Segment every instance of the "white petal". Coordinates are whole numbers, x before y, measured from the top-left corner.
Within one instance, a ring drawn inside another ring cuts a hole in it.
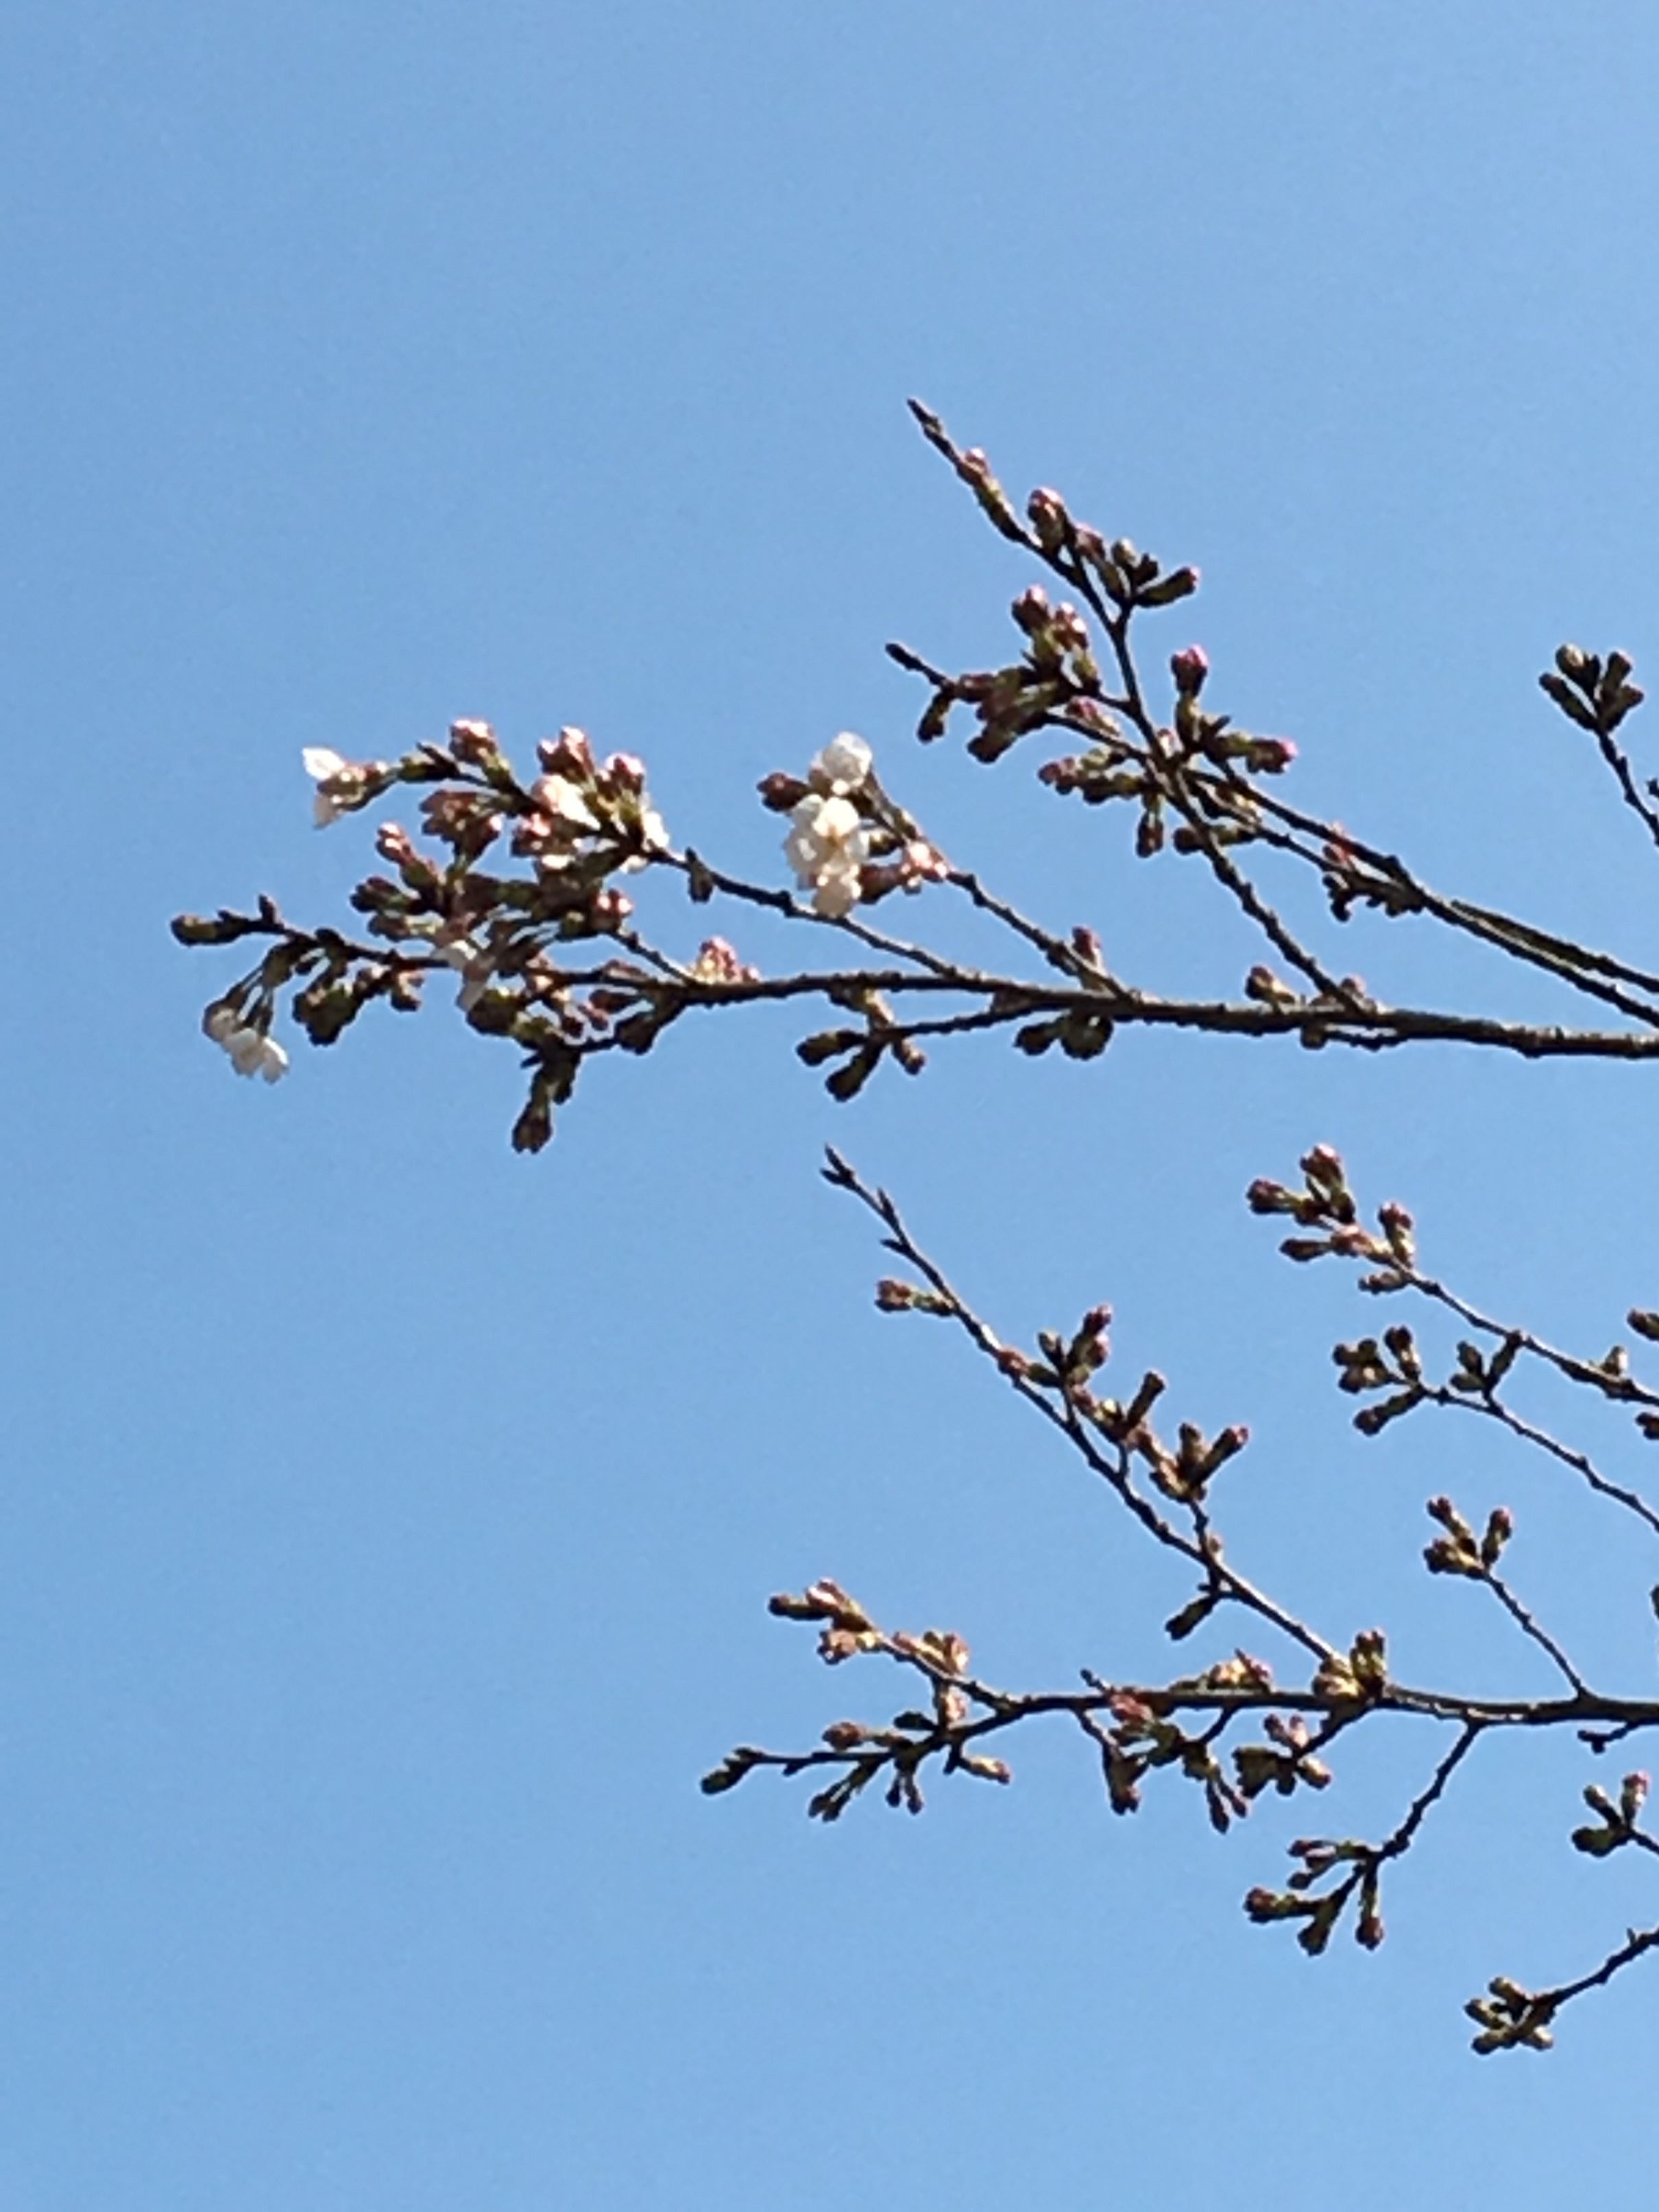
[[[268,1084],[274,1084],[287,1072],[289,1063],[286,1050],[272,1039],[266,1037],[261,1040],[262,1049],[258,1066],[258,1072]]]
[[[314,780],[320,781],[333,776],[349,765],[343,757],[331,748],[319,747],[302,748],[302,760],[306,773]]]
[[[848,844],[862,830],[862,822],[857,810],[846,797],[833,796],[817,801],[816,835],[829,845],[842,846]]]
[[[784,854],[799,884],[804,886],[815,883],[823,855],[817,841],[799,830],[794,830],[785,839],[783,848]]]
[[[539,807],[554,818],[581,829],[598,829],[598,820],[579,787],[567,778],[551,774],[540,778],[532,788],[532,795]]]
[[[813,771],[835,791],[842,792],[857,787],[866,781],[872,764],[873,754],[869,744],[855,733],[843,731],[819,752],[812,764]]]
[[[812,902],[815,912],[829,918],[843,918],[858,902],[860,889],[860,874],[855,867],[838,866],[820,877]]]
[[[250,1078],[259,1071],[264,1062],[266,1041],[257,1030],[240,1028],[228,1033],[222,1042],[238,1075]]]

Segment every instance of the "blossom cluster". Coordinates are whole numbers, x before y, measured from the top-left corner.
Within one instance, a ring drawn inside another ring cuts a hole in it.
[[[632,872],[647,866],[653,856],[667,849],[671,840],[662,817],[649,800],[644,764],[635,756],[619,753],[598,764],[585,732],[568,726],[552,741],[538,747],[544,774],[530,787],[531,810],[515,821],[513,849],[532,858],[543,877],[556,876],[591,854],[596,842],[617,842],[629,848],[617,865],[621,872]]]
[[[872,767],[872,750],[862,738],[842,732],[817,755],[808,771],[808,788],[793,807],[783,850],[800,887],[811,890],[814,911],[836,920],[848,914],[861,896],[861,872],[872,852],[871,829],[850,794],[865,787]]]
[[[234,1004],[222,1000],[208,1007],[203,1021],[204,1034],[227,1053],[237,1074],[250,1079],[258,1074],[268,1083],[276,1083],[286,1073],[289,1064],[287,1052],[261,1028],[246,1020]]]
[[[894,890],[918,890],[925,882],[943,880],[949,872],[945,860],[875,784],[871,745],[856,733],[842,732],[813,757],[804,782],[781,773],[763,780],[761,796],[775,811],[787,811],[791,823],[782,848],[799,887],[811,891],[813,911],[827,919],[842,920],[861,901],[868,902]]]

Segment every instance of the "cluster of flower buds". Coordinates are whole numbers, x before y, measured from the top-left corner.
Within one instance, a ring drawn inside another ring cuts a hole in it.
[[[1361,1408],[1354,1416],[1354,1425],[1363,1434],[1376,1435],[1391,1421],[1413,1410],[1429,1395],[1415,1339],[1410,1328],[1401,1324],[1385,1331],[1381,1340],[1370,1336],[1334,1346],[1332,1357],[1340,1370],[1338,1387],[1349,1395],[1364,1395],[1387,1389],[1393,1395]]]
[[[329,1045],[376,998],[405,1012],[418,1006],[425,975],[440,966],[458,973],[459,1006],[472,1027],[523,1046],[532,1071],[530,1100],[513,1133],[516,1147],[536,1150],[550,1134],[552,1109],[568,1095],[584,1049],[602,1036],[640,1051],[673,1012],[648,975],[620,963],[576,994],[551,957],[550,941],[615,934],[628,919],[631,903],[609,879],[645,866],[668,849],[667,831],[651,802],[641,763],[623,753],[599,763],[581,731],[568,728],[539,747],[539,777],[523,787],[487,722],[456,720],[443,744],[423,744],[395,762],[352,762],[329,746],[303,748],[303,765],[316,787],[315,821],[324,827],[402,785],[432,786],[421,802],[422,829],[445,851],[424,850],[400,823],[385,823],[376,834],[376,851],[395,873],[370,875],[354,889],[350,903],[396,951],[381,956],[335,932],[291,930],[268,899],[255,915],[179,916],[173,932],[185,944],[225,944],[251,934],[276,940],[255,971],[207,1011],[204,1026],[240,1071],[276,1079],[289,1063],[268,1032],[278,993],[292,985],[292,1013],[314,1044]],[[533,864],[530,880],[484,873],[476,864],[511,825],[513,852]],[[705,975],[745,981],[754,974],[705,947]]]
[[[1267,1693],[1274,1687],[1272,1670],[1267,1662],[1238,1648],[1233,1655],[1171,1685],[1171,1689],[1180,1692],[1237,1691]]]
[[[236,1073],[246,1078],[260,1077],[268,1083],[277,1082],[289,1066],[287,1052],[269,1035],[269,1029],[257,1018],[250,1018],[237,1000],[218,1000],[207,1008],[203,1018],[203,1033],[228,1055]],[[269,1024],[269,1008],[264,1009],[264,1023]]]
[[[909,1284],[896,1279],[887,1278],[880,1280],[876,1286],[875,1302],[878,1310],[885,1313],[919,1312],[943,1317],[951,1316],[957,1310],[951,1300],[936,1291]]]
[[[945,458],[1000,535],[1038,553],[1061,574],[1087,569],[1121,610],[1170,605],[1196,591],[1200,580],[1198,569],[1186,566],[1165,574],[1155,557],[1141,552],[1126,538],[1108,544],[1100,531],[1074,520],[1060,493],[1043,486],[1034,490],[1027,501],[1028,531],[981,448],[959,449],[951,441],[939,416],[914,399],[909,407],[925,437]]]
[[[823,1577],[800,1594],[781,1593],[769,1602],[774,1616],[824,1624],[817,1649],[826,1662],[835,1665],[864,1652],[880,1650],[927,1676],[933,1709],[902,1711],[886,1728],[848,1719],[833,1723],[822,1732],[826,1751],[848,1761],[846,1771],[808,1802],[809,1817],[833,1822],[868,1784],[884,1771],[889,1774],[886,1802],[919,1814],[924,1807],[917,1771],[929,1757],[942,1756],[946,1772],[962,1771],[982,1779],[1006,1784],[1012,1777],[1004,1761],[974,1752],[962,1735],[972,1716],[972,1699],[965,1685],[970,1653],[966,1641],[953,1631],[884,1633],[861,1606],[833,1581]],[[774,1759],[744,1747],[702,1779],[702,1790],[711,1796],[732,1788],[759,1763],[778,1764],[793,1774],[799,1765],[822,1764],[822,1755],[805,1760]]]
[[[1338,824],[1336,835],[1326,840],[1321,854],[1322,880],[1334,920],[1347,922],[1357,906],[1368,906],[1390,919],[1422,910],[1424,895],[1397,865],[1376,855],[1364,859]]]
[[[713,936],[702,943],[690,972],[698,981],[712,984],[736,984],[758,982],[762,978],[758,968],[744,963],[727,940]]]
[[[1427,1501],[1426,1512],[1445,1532],[1425,1547],[1424,1558],[1430,1572],[1452,1575],[1480,1581],[1489,1581],[1514,1531],[1513,1516],[1506,1507],[1497,1507],[1489,1516],[1484,1534],[1479,1538],[1449,1497],[1442,1495]]]
[[[1379,1696],[1387,1685],[1386,1639],[1381,1629],[1361,1631],[1354,1639],[1348,1654],[1328,1653],[1316,1671],[1311,1686],[1317,1695],[1338,1704],[1365,1703]]]
[[[1584,1802],[1599,1816],[1596,1825],[1582,1826],[1572,1832],[1571,1840],[1576,1849],[1592,1856],[1603,1857],[1639,1838],[1639,1819],[1650,1791],[1650,1778],[1645,1772],[1637,1771],[1625,1776],[1617,1801],[1594,1784],[1583,1790]]]
[[[1108,1700],[1113,1723],[1108,1728],[1084,1723],[1100,1746],[1109,1801],[1114,1812],[1124,1815],[1139,1808],[1141,1781],[1149,1771],[1172,1766],[1203,1789],[1210,1823],[1220,1833],[1249,1812],[1248,1802],[1224,1771],[1206,1736],[1188,1735],[1148,1697],[1119,1690]],[[1249,1687],[1251,1684],[1240,1674],[1216,1687]],[[1245,1668],[1258,1668],[1261,1664],[1240,1653]]]
[[[1184,757],[1200,757],[1224,769],[1243,769],[1249,774],[1282,774],[1296,757],[1297,748],[1290,739],[1257,736],[1233,729],[1229,717],[1205,713],[1198,702],[1209,673],[1209,659],[1202,647],[1194,643],[1172,654],[1169,665],[1176,692],[1175,734]],[[1207,834],[1234,841],[1249,833],[1243,826],[1215,823]]]
[[[1557,2003],[1552,1996],[1533,1994],[1508,1978],[1499,1976],[1488,1984],[1488,1995],[1469,2000],[1463,2009],[1482,2031],[1473,2039],[1472,2049],[1481,2056],[1504,2049],[1523,2047],[1542,2050],[1552,2048],[1554,2040],[1551,2027]]]
[[[1301,1838],[1290,1845],[1291,1856],[1301,1862],[1285,1893],[1253,1887],[1244,1900],[1246,1913],[1256,1924],[1298,1920],[1297,1944],[1310,1956],[1323,1953],[1349,1900],[1358,1899],[1355,1939],[1368,1950],[1378,1948],[1385,1937],[1379,1903],[1381,1855],[1371,1846],[1352,1840]],[[1315,1884],[1334,1875],[1341,1875],[1331,1889],[1318,1897],[1309,1894]]]
[[[1165,573],[1156,557],[1139,550],[1127,538],[1120,538],[1107,544],[1101,532],[1086,525],[1071,524],[1071,534],[1079,558],[1097,578],[1109,598],[1124,611],[1161,609],[1176,604],[1194,593],[1200,586],[1200,573],[1195,566],[1184,565]],[[1057,501],[1057,494],[1047,496]]]
[[[1247,1800],[1252,1800],[1271,1787],[1282,1796],[1290,1796],[1298,1785],[1323,1790],[1333,1779],[1331,1770],[1312,1751],[1313,1733],[1303,1715],[1273,1713],[1263,1723],[1269,1744],[1249,1744],[1235,1747],[1233,1757],[1238,1786]]]
[[[1258,1178],[1248,1188],[1247,1202],[1252,1212],[1263,1216],[1285,1215],[1324,1233],[1316,1237],[1291,1237],[1282,1241],[1279,1250],[1293,1261],[1308,1261],[1330,1255],[1376,1261],[1376,1272],[1361,1279],[1361,1287],[1377,1292],[1403,1288],[1416,1261],[1413,1218],[1405,1207],[1391,1200],[1378,1209],[1379,1235],[1367,1231],[1358,1223],[1358,1207],[1340,1156],[1328,1145],[1317,1145],[1301,1158],[1305,1187],[1299,1192],[1267,1178]]]
[[[543,775],[529,787],[529,807],[515,819],[512,849],[532,858],[543,876],[556,876],[579,865],[608,846],[619,849],[608,864],[625,872],[641,868],[669,847],[669,837],[662,818],[650,802],[643,763],[632,755],[615,754],[601,764],[596,761],[585,732],[569,726],[537,748]]]
[[[1014,1043],[1019,1050],[1032,1057],[1039,1056],[1057,1045],[1066,1057],[1076,1060],[1092,1060],[1105,1050],[1114,1034],[1115,1024],[1103,1007],[1073,1007],[1059,1016],[1023,1025],[1015,1034]]]
[[[892,1650],[932,1673],[951,1678],[965,1677],[970,1657],[969,1645],[957,1632],[929,1630],[919,1632],[896,1631],[890,1639]]]
[[[1565,644],[1556,652],[1554,669],[1540,675],[1539,684],[1561,711],[1577,726],[1598,735],[1610,735],[1645,696],[1642,690],[1629,681],[1634,665],[1627,654],[1614,650],[1604,660],[1572,644]]]
[[[1038,781],[1060,796],[1079,795],[1086,805],[1097,805],[1117,800],[1137,800],[1150,805],[1160,798],[1153,772],[1137,752],[1115,730],[1105,734],[1101,742],[1082,754],[1060,756],[1042,763],[1037,770]]]
[[[1070,602],[1052,605],[1042,586],[1031,585],[1012,602],[1011,612],[1026,642],[1020,659],[1000,669],[945,677],[902,647],[889,645],[888,653],[902,665],[925,675],[934,689],[917,727],[918,738],[928,743],[945,734],[952,709],[960,703],[973,708],[979,727],[965,747],[970,757],[988,765],[997,762],[1025,734],[1057,723],[1109,738],[1118,727],[1103,702],[1101,672],[1085,617]]]
[[[813,1583],[801,1595],[781,1592],[769,1599],[768,1611],[775,1617],[825,1624],[818,1645],[819,1655],[827,1663],[836,1664],[863,1652],[882,1649],[885,1638],[862,1607],[831,1579],[825,1577]]]
[[[1107,1363],[1110,1350],[1109,1329],[1112,1316],[1110,1307],[1102,1303],[1089,1310],[1070,1338],[1057,1331],[1040,1330],[1037,1337],[1043,1358],[1037,1359],[1013,1346],[1000,1346],[995,1356],[998,1368],[1011,1379],[1048,1389],[1060,1389],[1071,1401],[1094,1418],[1101,1413],[1102,1402],[1093,1398],[1088,1388],[1091,1376]]]
[[[1281,1012],[1298,1011],[1305,1014],[1327,1013],[1339,1017],[1350,1016],[1372,1004],[1364,977],[1352,974],[1340,978],[1334,992],[1322,991],[1311,996],[1290,983],[1266,964],[1257,963],[1248,970],[1243,987],[1244,999]],[[1304,1042],[1316,1044],[1321,1041],[1318,1029],[1311,1026],[1303,1031]]]
[[[1143,1421],[1136,1425],[1127,1438],[1129,1448],[1145,1462],[1151,1481],[1166,1497],[1179,1504],[1194,1504],[1203,1502],[1211,1480],[1220,1468],[1245,1448],[1250,1436],[1248,1427],[1236,1423],[1207,1441],[1195,1424],[1182,1423],[1178,1430],[1179,1449],[1171,1452]]]

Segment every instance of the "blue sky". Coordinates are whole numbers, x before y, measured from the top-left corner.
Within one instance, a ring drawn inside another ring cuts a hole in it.
[[[822,1674],[764,1596],[830,1571],[897,1621],[960,1626],[988,1674],[1020,1683],[1156,1666],[1166,1584],[1072,1467],[941,1334],[872,1314],[873,1239],[814,1175],[826,1138],[900,1193],[921,1231],[1012,1335],[1111,1298],[1123,1363],[1158,1361],[1206,1425],[1249,1419],[1237,1540],[1333,1625],[1384,1623],[1415,1668],[1496,1686],[1527,1670],[1465,1592],[1423,1577],[1421,1499],[1441,1487],[1518,1510],[1515,1574],[1610,1680],[1648,1679],[1653,1563],[1540,1471],[1463,1432],[1352,1438],[1326,1353],[1364,1320],[1345,1285],[1279,1263],[1239,1193],[1318,1137],[1342,1145],[1365,1192],[1415,1204],[1432,1257],[1483,1301],[1597,1350],[1659,1285],[1648,1073],[1501,1066],[1443,1052],[1369,1063],[1136,1037],[1083,1069],[962,1051],[839,1110],[793,1059],[785,1021],[720,1022],[589,1080],[539,1162],[508,1153],[514,1068],[444,1018],[373,1023],[271,1092],[235,1084],[195,1024],[228,968],[171,945],[166,917],[264,890],[319,913],[354,879],[362,825],[312,836],[301,746],[386,754],[481,714],[522,750],[563,721],[643,754],[674,832],[744,869],[782,873],[752,782],[853,726],[948,849],[1060,923],[1087,918],[1146,981],[1230,988],[1253,952],[1177,868],[1136,869],[1117,825],[908,738],[916,704],[884,639],[965,665],[1000,649],[1019,570],[914,434],[902,402],[919,392],[1000,466],[1206,578],[1166,642],[1204,639],[1218,703],[1300,743],[1299,792],[1463,890],[1639,953],[1657,918],[1651,857],[1533,684],[1561,637],[1655,652],[1656,24],[1638,5],[182,5],[24,0],[0,24],[7,362],[0,600],[15,838],[5,873],[7,1455],[0,1558],[0,2201],[20,2212],[838,2205],[860,2191],[927,2204],[1439,2206],[1615,2192],[1651,2168],[1653,1973],[1569,2014],[1552,2058],[1475,2062],[1456,2008],[1494,1970],[1544,1982],[1591,1963],[1654,1897],[1568,1850],[1582,1757],[1489,1758],[1395,1881],[1384,1951],[1310,1962],[1237,1910],[1297,1829],[1271,1814],[1221,1844],[1175,1791],[1113,1821],[1080,1746],[1034,1736],[1011,1792],[947,1789],[918,1823],[872,1808],[826,1834],[781,1785],[705,1802],[695,1778],[736,1740],[799,1741],[887,1687]],[[1472,998],[1486,971],[1374,931],[1352,956],[1379,990]],[[1374,1831],[1422,1775],[1421,1744],[1345,1765],[1331,1822]]]

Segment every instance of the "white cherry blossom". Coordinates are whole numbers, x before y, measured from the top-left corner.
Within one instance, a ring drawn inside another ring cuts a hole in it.
[[[861,787],[868,778],[873,760],[872,750],[866,741],[854,732],[842,732],[819,751],[809,767],[808,778],[815,788],[830,796],[841,796]]]
[[[346,811],[328,792],[327,784],[353,765],[332,748],[313,746],[302,748],[302,761],[306,772],[319,786],[313,799],[313,817],[316,827],[326,827]]]
[[[831,918],[842,918],[852,910],[860,897],[861,871],[870,852],[870,831],[854,805],[845,796],[808,794],[791,811],[791,828],[783,849],[800,885],[812,889],[814,911]]]
[[[283,1048],[262,1031],[243,1022],[231,1007],[222,1004],[211,1008],[204,1020],[204,1033],[227,1053],[237,1074],[249,1079],[258,1074],[269,1083],[277,1082],[289,1067],[289,1057]]]

